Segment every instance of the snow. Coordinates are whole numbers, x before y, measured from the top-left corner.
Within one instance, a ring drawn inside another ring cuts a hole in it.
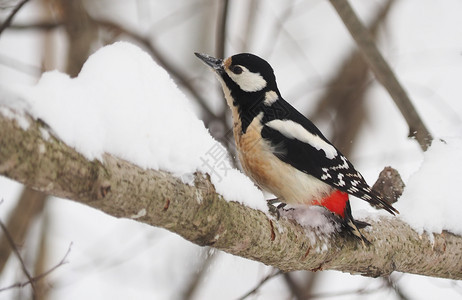
[[[136,219],[146,216],[147,213],[145,208],[144,208],[139,211],[138,212],[138,213],[131,216],[129,217],[132,219]]]
[[[27,104],[18,97],[16,93],[12,93],[12,92],[5,89],[0,89],[3,96],[0,103],[3,106],[0,106],[0,112],[3,116],[7,118],[16,120],[19,125],[23,130],[27,130],[29,126],[29,122],[27,120],[24,115],[24,111],[26,110]]]
[[[284,209],[280,210],[281,217],[289,219],[293,219],[304,228],[307,229],[306,233],[312,245],[316,244],[317,239],[321,239],[324,243],[320,249],[316,249],[317,252],[322,252],[328,249],[326,244],[329,242],[329,237],[333,232],[338,232],[340,228],[339,224],[333,222],[332,218],[326,215],[327,210],[322,207],[318,206],[294,205],[287,205]]]
[[[109,153],[142,167],[168,171],[181,178],[188,183],[192,183],[194,172],[198,171],[209,174],[216,189],[225,199],[239,202],[256,209],[267,210],[263,195],[249,179],[239,171],[231,167],[229,156],[224,147],[210,135],[203,123],[194,113],[191,104],[174,83],[166,71],[154,62],[149,55],[136,46],[125,42],[118,42],[100,49],[88,58],[77,78],[71,78],[66,74],[56,71],[44,73],[36,86],[30,87],[16,87],[16,92],[24,98],[19,108],[25,110],[35,118],[40,119],[49,125],[56,136],[91,160],[95,159],[102,160],[104,153]],[[18,109],[18,103],[13,108]]]
[[[462,224],[461,220],[462,212],[462,203],[460,193],[457,187],[462,183],[462,174],[461,170],[462,162],[462,137],[455,136],[442,139],[435,139],[431,146],[424,154],[424,160],[421,165],[419,170],[413,174],[407,183],[403,194],[395,206],[401,213],[399,217],[421,234],[425,231],[429,233],[441,233],[443,229],[462,236]]]

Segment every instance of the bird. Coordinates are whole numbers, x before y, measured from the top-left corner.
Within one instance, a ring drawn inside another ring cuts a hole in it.
[[[267,61],[251,53],[239,53],[224,59],[216,58],[207,54],[195,52],[196,56],[215,72],[223,90],[225,99],[232,113],[234,138],[240,163],[245,174],[251,178],[260,188],[276,196],[278,201],[284,204],[299,205],[315,205],[324,207],[340,220],[343,228],[361,241],[363,245],[371,244],[359,230],[370,224],[353,219],[349,195],[362,199],[385,210],[394,215],[399,212],[384,200],[376,191],[372,190],[363,177],[346,157],[330,142],[314,124],[281,96],[273,69]]]

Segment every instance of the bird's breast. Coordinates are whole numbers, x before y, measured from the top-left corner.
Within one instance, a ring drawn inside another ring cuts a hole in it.
[[[311,204],[313,201],[322,199],[331,192],[332,188],[326,184],[312,176],[300,171],[289,164],[284,162],[272,153],[274,150],[270,142],[262,138],[261,133],[263,126],[260,121],[263,117],[263,112],[255,117],[247,128],[245,133],[241,132],[241,120],[234,120],[234,135],[240,161],[244,171],[259,187],[273,194],[285,203],[296,204]]]

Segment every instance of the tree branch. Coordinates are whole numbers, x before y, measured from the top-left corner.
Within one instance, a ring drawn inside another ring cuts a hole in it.
[[[43,279],[58,268],[63,265],[67,263],[66,259],[70,253],[72,245],[72,242],[69,246],[67,251],[59,263],[52,267],[45,272],[33,277],[28,276],[29,279],[27,281],[23,282],[16,283],[6,287],[0,288],[0,292],[15,288],[21,288],[31,284],[33,287],[35,283],[36,283]]]
[[[399,82],[388,64],[385,60],[375,44],[368,31],[359,19],[347,0],[329,0],[334,7],[352,36],[378,81],[385,87],[405,119],[409,127],[409,136],[415,138],[418,142],[423,151],[426,151],[433,138],[421,119],[404,89]]]
[[[23,6],[25,4],[30,0],[23,0],[12,10],[10,14],[7,18],[0,26],[0,34],[10,25],[13,19],[19,11]]]
[[[6,229],[12,239],[18,244],[23,244],[27,233],[30,228],[35,216],[41,213],[45,205],[45,200],[47,195],[25,187],[15,207],[12,211],[6,224]],[[14,248],[8,241],[8,236],[5,234],[0,237],[0,272],[1,274]]]
[[[0,113],[0,174],[52,195],[73,200],[98,209],[117,218],[128,218],[137,214],[137,221],[167,229],[198,245],[213,247],[235,255],[255,260],[278,268],[284,271],[329,269],[369,276],[384,276],[396,271],[456,279],[462,279],[462,262],[460,258],[462,246],[462,238],[449,233],[435,234],[433,244],[427,235],[421,236],[397,218],[382,217],[378,220],[368,220],[372,225],[369,230],[363,230],[365,236],[373,243],[365,249],[355,240],[334,234],[328,237],[314,235],[291,220],[283,218],[277,221],[269,217],[264,213],[234,202],[225,201],[215,190],[207,176],[196,174],[194,186],[185,184],[167,172],[143,169],[121,159],[105,154],[104,161],[88,161],[80,154],[54,137],[44,138],[41,133],[43,122],[36,122],[26,116],[30,124],[29,129],[25,131],[13,120]]]
[[[322,119],[331,118],[331,114],[335,116],[335,124],[331,138],[332,142],[344,155],[349,156],[355,144],[353,142],[359,133],[361,128],[369,117],[365,104],[366,100],[366,93],[368,90],[370,79],[369,67],[359,49],[354,49],[351,54],[345,57],[334,76],[326,84],[327,90],[317,101],[317,106],[314,110],[310,108],[310,118],[315,124]],[[380,26],[386,18],[395,0],[388,0],[376,13],[368,29],[371,35],[374,39]]]
[[[36,292],[35,283],[31,275],[28,270],[22,257],[18,250],[12,237],[8,231],[5,225],[0,220],[0,226],[8,242],[12,248],[12,249],[19,261],[23,272],[26,277],[31,284],[32,288],[32,296],[34,300],[35,298]]]
[[[250,296],[254,294],[269,280],[273,278],[282,274],[281,270],[273,269],[271,273],[264,277],[256,286],[256,287],[251,290],[244,295],[238,298],[238,300],[244,300],[248,298]]]
[[[230,4],[228,0],[223,0],[218,3],[219,7],[219,11],[217,19],[216,34],[216,39],[215,43],[216,43],[215,49],[217,57],[225,58],[225,54],[226,34],[226,29],[228,16],[229,6]]]

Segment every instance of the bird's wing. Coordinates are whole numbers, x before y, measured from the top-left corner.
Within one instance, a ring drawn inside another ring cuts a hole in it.
[[[291,106],[290,110],[284,119],[278,119],[268,120],[264,123],[261,134],[263,138],[272,145],[273,153],[276,157],[303,172],[309,174],[341,191],[345,192],[381,207],[393,214],[398,211],[383,200],[377,192],[373,192],[362,176],[354,167],[343,154],[342,154],[326,139],[315,125]]]

